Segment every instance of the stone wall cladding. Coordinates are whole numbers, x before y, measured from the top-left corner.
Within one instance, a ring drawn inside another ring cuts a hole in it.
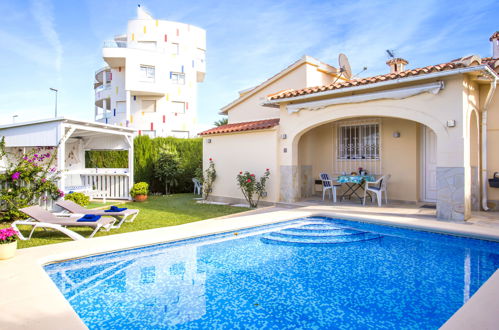
[[[301,166],[300,167],[300,172],[301,198],[308,197],[312,196],[314,192],[314,180],[312,172],[312,166],[310,165],[303,165]]]
[[[466,220],[470,213],[465,211],[465,171],[464,167],[437,167],[437,218],[441,220],[456,221],[461,221]]]
[[[299,170],[298,166],[294,165],[280,165],[280,201],[288,203],[297,201],[300,197],[299,176]]]

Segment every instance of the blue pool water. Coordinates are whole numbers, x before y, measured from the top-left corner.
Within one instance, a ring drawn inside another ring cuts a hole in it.
[[[88,327],[92,329],[187,328],[242,328],[269,329],[304,328],[308,329],[423,328],[438,328],[477,291],[499,266],[499,243],[450,236],[321,217],[313,217],[240,231],[73,260],[45,266],[46,271]]]

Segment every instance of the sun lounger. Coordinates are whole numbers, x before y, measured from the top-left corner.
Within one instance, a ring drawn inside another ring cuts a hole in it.
[[[82,215],[62,216],[64,217],[57,216],[37,205],[20,209],[23,213],[27,214],[30,218],[26,220],[17,220],[12,223],[12,227],[19,232],[19,238],[22,240],[30,239],[33,233],[36,228],[49,228],[60,231],[74,240],[84,239],[83,236],[65,227],[89,227],[94,229],[89,238],[93,237],[101,228],[108,230],[112,228],[112,224],[117,220],[113,218],[102,218],[98,217],[93,220],[87,218],[82,220]],[[34,226],[28,238],[25,238],[21,233],[17,227],[17,225],[27,225]]]
[[[118,223],[111,228],[120,228],[123,222],[133,222],[140,210],[136,209],[131,209],[121,208],[116,211],[110,210],[91,210],[81,206],[78,204],[70,200],[63,200],[56,202],[56,204],[67,211],[71,213],[78,214],[90,214],[106,216],[111,216],[117,219]]]

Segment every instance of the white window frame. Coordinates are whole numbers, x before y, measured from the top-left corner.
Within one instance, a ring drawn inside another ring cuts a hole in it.
[[[171,72],[171,80],[173,84],[181,85],[185,85],[185,73],[179,72]]]
[[[154,82],[155,80],[155,67],[150,65],[140,65],[140,77],[141,81],[146,82]]]
[[[147,135],[151,138],[155,138],[156,136],[156,130],[141,130],[141,135]]]
[[[380,138],[381,134],[381,124],[377,121],[361,121],[357,122],[349,122],[338,125],[337,138],[338,138],[337,149],[337,160],[381,160],[381,142]]]
[[[172,55],[179,55],[180,51],[180,44],[178,43],[171,43],[171,51]]]
[[[172,106],[176,104],[183,104],[183,111],[177,111],[177,109],[175,108],[173,109],[172,107],[172,111],[173,113],[184,114],[186,110],[186,102],[180,101],[172,101]]]
[[[141,111],[145,113],[155,113],[157,110],[157,102],[156,100],[146,99],[141,99]],[[148,102],[152,102],[153,107],[153,111],[146,111],[145,104]]]

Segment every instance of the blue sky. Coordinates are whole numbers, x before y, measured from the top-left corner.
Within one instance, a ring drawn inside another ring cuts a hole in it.
[[[51,0],[14,1],[0,0],[0,74],[0,124],[12,123],[12,115],[18,115],[18,122],[51,117],[54,112],[54,96],[49,87],[59,88],[58,114],[68,117],[87,120],[93,120],[94,104],[93,80],[95,71],[104,65],[101,56],[102,42],[124,32],[128,20],[135,17],[137,2],[146,7],[155,18],[184,22],[207,29],[207,73],[205,82],[199,85],[199,121],[209,126],[219,118],[218,110],[238,96],[237,92],[260,83],[306,54],[336,66],[338,53],[342,52],[348,55],[354,73],[360,72],[365,65],[369,69],[360,76],[369,76],[387,72],[385,49],[391,49],[410,62],[408,68],[440,63],[469,54],[491,55],[490,35],[499,28],[496,1],[439,1],[435,0],[407,1],[259,1],[136,1],[114,0],[99,1]]]

